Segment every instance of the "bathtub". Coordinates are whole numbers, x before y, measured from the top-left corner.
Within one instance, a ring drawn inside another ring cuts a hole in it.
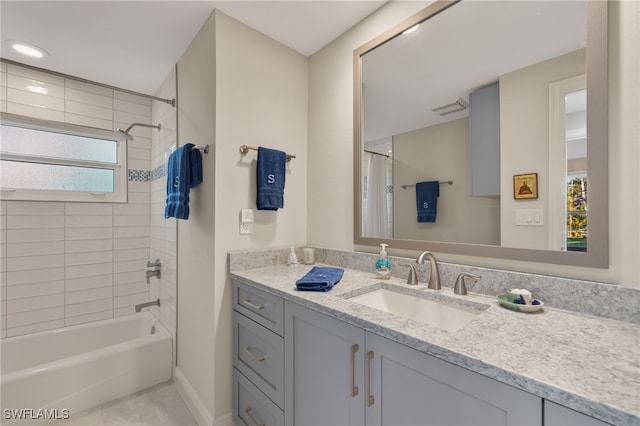
[[[32,417],[36,414],[63,417],[77,412],[141,390],[170,379],[172,374],[172,345],[171,336],[150,312],[138,314],[5,339],[0,342],[1,373],[0,384],[2,423],[8,425],[8,410],[35,410],[26,414]]]

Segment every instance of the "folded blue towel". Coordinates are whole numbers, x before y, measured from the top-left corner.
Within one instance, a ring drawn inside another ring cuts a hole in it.
[[[342,268],[328,267],[314,267],[304,276],[295,282],[297,290],[310,291],[329,291],[336,284],[340,281],[343,275],[344,271]]]
[[[427,182],[421,182],[416,184],[417,222],[436,222],[437,206],[437,200],[439,196],[439,181],[429,181]]]
[[[277,210],[284,206],[284,192],[286,169],[286,153],[282,151],[259,147],[257,161],[257,210]]]
[[[189,218],[189,199],[190,189],[196,186],[202,182],[202,159],[200,151],[194,148],[194,144],[188,143],[173,152],[170,156],[168,161],[167,170],[166,204],[164,218],[174,217],[185,220]]]

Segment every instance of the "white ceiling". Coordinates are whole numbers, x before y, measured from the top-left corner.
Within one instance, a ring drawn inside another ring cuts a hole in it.
[[[211,13],[216,8],[306,56],[310,56],[361,20],[383,5],[386,1],[355,0],[223,1],[30,1],[15,1],[1,0],[0,5],[0,30],[2,38],[0,56],[15,61],[146,94],[154,94]],[[29,59],[14,52],[5,42],[12,39],[32,43],[46,50],[50,54],[39,60]]]

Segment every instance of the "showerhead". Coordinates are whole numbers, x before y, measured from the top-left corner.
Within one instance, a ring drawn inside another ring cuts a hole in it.
[[[159,131],[161,130],[161,126],[160,124],[156,125],[153,125],[141,123],[133,123],[125,130],[119,129],[121,128],[116,128],[114,131],[115,135],[119,138],[123,138],[127,141],[131,141],[135,138],[129,134],[130,130],[135,126],[140,126],[150,128],[155,128]]]

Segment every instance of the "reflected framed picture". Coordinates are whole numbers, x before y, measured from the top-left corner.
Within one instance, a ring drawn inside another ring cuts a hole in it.
[[[537,173],[527,173],[529,174],[514,175],[514,200],[531,199],[538,199]]]

